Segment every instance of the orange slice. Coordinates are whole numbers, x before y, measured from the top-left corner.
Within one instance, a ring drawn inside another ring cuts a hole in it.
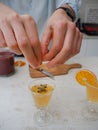
[[[16,61],[15,64],[15,66],[20,66],[21,67],[25,65],[26,63],[23,61]]]
[[[76,77],[75,77],[78,83],[84,86],[86,85],[85,82],[89,83],[89,84],[93,85],[97,83],[97,79],[96,75],[92,72],[88,70],[84,69],[86,70],[81,70],[76,73]]]

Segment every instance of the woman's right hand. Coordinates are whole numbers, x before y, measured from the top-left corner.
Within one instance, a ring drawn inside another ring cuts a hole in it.
[[[42,57],[41,46],[38,35],[36,24],[34,20],[31,16],[27,15],[20,15],[15,12],[15,11],[10,8],[6,6],[1,3],[0,4],[0,47],[8,47],[14,52],[17,54],[22,54],[24,55],[26,59],[33,68],[35,68],[41,64],[42,62]]]

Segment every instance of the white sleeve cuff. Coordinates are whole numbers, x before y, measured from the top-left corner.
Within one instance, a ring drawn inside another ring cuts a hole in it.
[[[62,0],[62,1],[59,5],[58,7],[62,5],[62,4],[66,4],[66,3],[75,11],[76,17],[78,16],[80,9],[81,4],[81,0]]]

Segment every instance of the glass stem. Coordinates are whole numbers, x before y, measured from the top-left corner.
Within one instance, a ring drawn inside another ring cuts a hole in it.
[[[39,109],[40,114],[40,118],[43,120],[45,120],[46,114],[46,110],[44,109]]]

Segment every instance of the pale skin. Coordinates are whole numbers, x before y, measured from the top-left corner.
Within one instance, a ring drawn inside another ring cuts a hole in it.
[[[39,38],[36,24],[34,20],[31,16],[27,15],[21,15],[16,13],[15,11],[8,7],[0,3],[0,47],[8,47],[14,52],[17,54],[23,54],[30,65],[34,68],[38,67],[42,62],[44,60],[46,61],[47,59],[48,63],[47,66],[50,67],[57,66],[55,65],[61,64],[65,62],[70,58],[80,52],[81,45],[82,41],[82,34],[72,21],[70,17],[66,14],[66,12],[61,9],[56,10],[47,21],[46,23],[46,27],[45,28],[42,36],[42,40],[40,42]],[[48,46],[51,40],[52,40],[52,46],[50,50],[48,52]],[[69,5],[65,5],[63,6],[67,6]]]

